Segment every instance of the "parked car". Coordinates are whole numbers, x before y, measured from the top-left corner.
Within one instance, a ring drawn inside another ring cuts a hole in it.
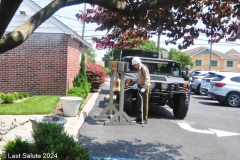
[[[195,92],[193,93],[200,95],[198,94],[203,94],[205,93],[201,92],[200,87],[202,78],[210,71],[201,71],[201,73],[197,75],[193,76],[192,77],[192,83],[191,84],[192,88],[192,92]]]
[[[211,71],[207,73],[202,79],[200,87],[200,91],[206,94],[207,94],[208,91],[210,87],[210,83],[212,79],[214,79],[217,75],[218,72],[215,72]]]
[[[199,70],[192,70],[191,73],[192,76],[196,76],[200,74],[205,73],[208,71],[212,71],[210,70],[203,70],[197,69]]]
[[[240,73],[238,72],[219,72],[215,78],[210,82],[210,88],[207,95],[215,99],[219,102],[223,104],[226,104],[230,106],[235,107],[240,105]]]

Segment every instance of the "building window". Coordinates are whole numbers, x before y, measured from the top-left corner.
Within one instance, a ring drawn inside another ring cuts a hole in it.
[[[227,61],[227,67],[233,67],[233,61]]]
[[[196,60],[195,63],[196,66],[201,66],[202,64],[202,60]]]
[[[217,66],[217,60],[212,60],[211,62],[211,66]]]

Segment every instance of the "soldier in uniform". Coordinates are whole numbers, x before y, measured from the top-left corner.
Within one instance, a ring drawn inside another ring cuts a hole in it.
[[[139,57],[134,57],[132,60],[132,65],[137,69],[138,73],[138,82],[132,87],[136,89],[139,88],[140,90],[139,95],[140,93],[143,99],[143,109],[142,111],[141,104],[141,98],[138,94],[137,109],[137,117],[136,119],[137,123],[141,123],[146,124],[147,122],[148,116],[148,112],[149,106],[148,101],[150,97],[150,91],[151,93],[150,86],[150,77],[148,68],[143,64],[142,65],[141,61]],[[142,113],[143,115],[143,121],[142,118]]]

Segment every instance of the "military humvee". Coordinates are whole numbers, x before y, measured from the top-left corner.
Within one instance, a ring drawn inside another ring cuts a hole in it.
[[[157,52],[144,51],[140,50],[128,50],[126,49],[122,51],[122,57],[120,61],[129,62],[129,71],[125,73],[125,81],[124,104],[124,110],[127,114],[131,113],[134,106],[136,106],[138,91],[135,89],[130,89],[138,80],[137,70],[133,67],[132,62],[133,57],[138,56],[141,60],[142,63],[148,67],[150,75],[151,89],[151,95],[148,103],[157,103],[162,106],[166,105],[173,109],[173,114],[175,118],[182,119],[186,117],[188,110],[189,105],[188,98],[188,94],[189,86],[188,81],[184,80],[183,75],[182,77],[181,63],[176,61],[165,59],[159,59]],[[119,98],[119,93],[117,93],[117,101]]]

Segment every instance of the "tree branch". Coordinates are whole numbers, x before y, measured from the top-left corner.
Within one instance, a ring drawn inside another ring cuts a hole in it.
[[[78,4],[86,3],[98,5],[115,12],[117,12],[123,15],[127,15],[136,16],[146,13],[146,11],[152,9],[169,7],[179,3],[183,3],[183,0],[150,0],[146,2],[137,4],[136,2],[134,5],[129,6],[126,4],[117,0],[52,0],[48,5],[31,17],[24,23],[11,32],[3,36],[0,40],[0,54],[3,53],[20,45],[25,41],[26,41],[31,34],[44,22],[49,18],[57,11],[62,8]],[[8,1],[12,3],[14,2],[12,1],[6,0],[2,0],[2,4],[3,2],[7,3]],[[15,4],[15,11],[18,7],[17,8]],[[11,11],[11,14],[16,13]],[[11,21],[11,18],[6,21]],[[14,15],[10,16],[8,17],[14,17],[12,16]],[[0,6],[4,6],[6,5],[2,5]],[[5,29],[2,29],[5,31],[6,27]],[[18,1],[20,0],[15,0]],[[1,7],[0,10],[2,9]]]
[[[16,0],[12,1],[8,0],[1,0],[0,5],[0,18],[1,16],[0,21],[0,38],[2,37],[6,29],[15,13],[19,7],[23,0]]]

